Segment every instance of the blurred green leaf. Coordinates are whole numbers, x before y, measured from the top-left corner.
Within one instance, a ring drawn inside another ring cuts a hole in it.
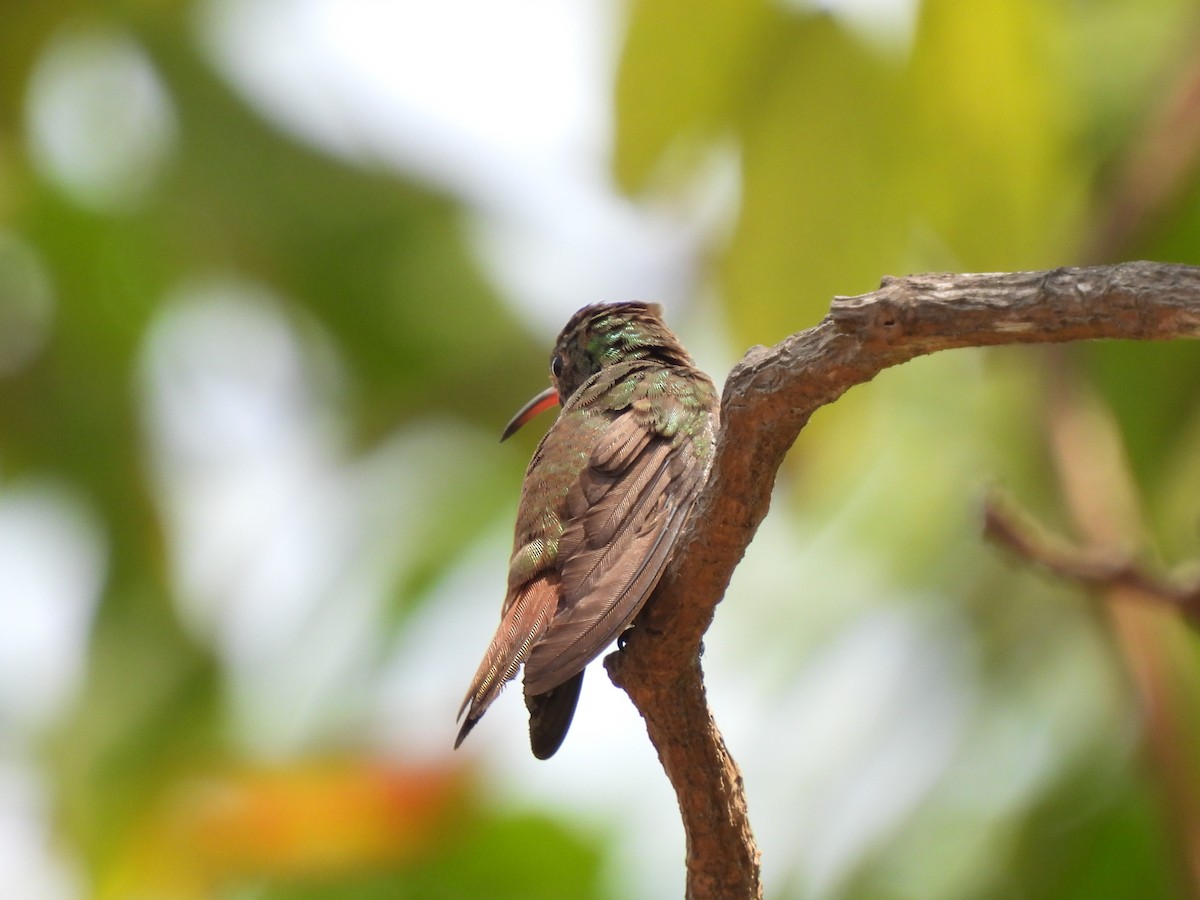
[[[666,153],[673,150],[687,156],[686,142],[692,141],[692,150],[722,132],[756,102],[755,85],[780,46],[779,32],[786,34],[786,14],[772,4],[756,0],[742,2],[666,0],[633,4],[616,87],[616,103],[619,111],[614,169],[619,182],[629,191],[643,188]]]
[[[401,900],[440,900],[444,898],[490,897],[499,900],[555,900],[565,897],[585,899],[608,896],[601,888],[601,859],[591,841],[543,817],[526,815],[471,819],[435,857],[401,872],[378,872],[335,883],[299,885],[272,884],[260,894],[266,900],[368,900],[390,898]]]
[[[742,208],[734,236],[721,265],[722,286],[739,341],[771,343],[820,319],[834,294],[865,292],[877,286],[879,276],[893,269],[907,242],[906,228],[898,206],[901,181],[892,167],[879,164],[879,142],[896,133],[905,113],[887,66],[827,16],[788,20],[779,28],[789,39],[776,67],[764,81],[741,123],[743,179]]]
[[[1024,896],[1084,900],[1130,900],[1147,897],[1166,898],[1187,896],[1169,853],[1170,842],[1165,833],[1161,800],[1148,778],[1113,783],[1102,807],[1095,810],[1096,784],[1076,781],[1046,800],[1019,834],[1011,869],[998,888],[998,893],[1021,892]]]
[[[906,201],[919,222],[944,238],[955,270],[996,271],[1050,267],[1072,262],[1072,236],[1080,223],[1085,175],[1069,155],[1079,127],[1055,38],[1064,28],[1057,6],[1031,0],[988,0],[968,6],[948,0],[923,2],[910,64],[904,78],[912,118],[880,130],[884,136],[894,131],[911,136],[909,145],[900,141],[899,159],[889,173],[909,191]],[[906,226],[903,220],[892,224],[898,231]]]

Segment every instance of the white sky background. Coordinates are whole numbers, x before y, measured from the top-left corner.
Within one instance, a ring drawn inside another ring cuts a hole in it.
[[[689,290],[690,258],[705,219],[635,205],[614,191],[607,169],[612,127],[609,97],[619,30],[616,4],[602,0],[526,0],[515,4],[462,0],[433,3],[387,3],[376,0],[212,0],[203,19],[204,43],[222,70],[265,115],[327,150],[364,162],[392,167],[451,191],[477,212],[473,228],[481,255],[512,302],[535,313],[552,333],[571,310],[600,298],[651,297],[668,304]],[[728,196],[709,199],[708,220],[729,208]]]
[[[422,486],[450,476],[458,462],[444,448],[473,449],[495,440],[449,422],[430,422],[395,435],[362,460],[348,457],[338,434],[336,400],[312,387],[327,381],[330,350],[294,333],[269,287],[203,275],[174,291],[148,337],[142,382],[185,623],[211,640],[231,674],[234,714],[249,752],[281,757],[366,720],[383,748],[399,756],[444,755],[454,733],[453,714],[495,624],[511,537],[507,523],[474,547],[402,636],[377,695],[362,652],[386,639],[382,601],[404,563],[396,536],[415,526]],[[466,223],[483,261],[508,298],[550,338],[574,308],[597,299],[648,298],[672,305],[703,290],[694,265],[700,249],[727,225],[737,206],[736,157],[722,152],[688,195],[636,203],[614,191],[608,169],[612,135],[611,89],[621,29],[619,4],[610,0],[387,2],[383,0],[208,0],[198,10],[197,37],[219,70],[263,116],[334,155],[429,181],[460,198],[473,213]],[[887,596],[887,577],[848,555],[855,543],[836,524],[817,536],[779,514],[768,517],[736,579],[738,617],[722,613],[706,644],[713,706],[746,776],[769,881],[810,896],[835,896],[840,880],[929,795],[958,753],[977,701],[976,666],[948,601],[940,619],[891,610],[862,617],[796,671],[797,641],[762,647],[760,633],[784,635],[796,617],[754,601],[806,588],[814,597]],[[540,806],[621,836],[611,878],[614,895],[652,898],[682,894],[683,841],[673,797],[633,708],[600,671],[593,671],[565,748],[548,764],[531,759],[519,690],[495,703],[462,751],[487,772],[493,789],[516,807]],[[0,623],[38,629],[57,698],[68,695],[102,568],[95,527],[73,526],[79,583],[62,586],[58,627],[0,608]],[[80,201],[111,209],[135,200],[147,164],[133,150],[100,157],[70,128],[71,114],[31,102],[37,132],[50,148],[48,176],[71,188],[71,160],[108,160],[112,176],[75,181]],[[910,0],[847,0],[836,5],[879,40],[902,46],[912,27]],[[134,46],[114,83],[145,85],[145,121],[158,121],[163,154],[174,140],[169,98],[157,94],[149,64]],[[13,811],[0,802],[0,861],[5,820],[22,823],[24,843],[44,839],[39,781],[21,768],[33,799]],[[994,804],[996,816],[1021,804],[1056,765],[1044,754],[1009,793],[988,800],[973,784],[973,802]],[[31,896],[71,897],[71,868],[55,862]],[[1000,721],[999,759],[1029,759],[1022,729]],[[40,597],[54,594],[31,553],[21,575]],[[23,551],[0,527],[0,558]],[[729,367],[697,347],[700,360],[714,374]],[[0,495],[0,526],[21,497]],[[882,471],[901,462],[880,453]],[[0,666],[0,711],[8,696]]]

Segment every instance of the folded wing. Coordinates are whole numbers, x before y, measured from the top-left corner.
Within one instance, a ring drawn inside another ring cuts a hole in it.
[[[673,440],[654,432],[632,408],[616,417],[591,455],[590,462],[568,494],[566,526],[559,545],[560,576],[558,613],[525,661],[525,690],[527,695],[547,692],[576,675],[626,628],[639,611],[662,575],[681,525],[702,484],[705,466],[688,438]]]

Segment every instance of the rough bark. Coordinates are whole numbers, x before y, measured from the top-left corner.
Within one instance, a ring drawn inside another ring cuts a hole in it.
[[[1137,262],[1117,265],[1032,272],[976,274],[931,274],[885,279],[878,290],[860,296],[835,298],[825,320],[771,348],[753,347],[729,375],[723,391],[722,419],[711,476],[684,529],[671,567],[638,620],[623,650],[608,656],[606,666],[614,683],[626,690],[646,721],[648,734],[677,793],[686,836],[688,898],[761,897],[759,856],[747,816],[741,777],[707,706],[699,658],[701,642],[738,562],[768,510],[775,477],[784,456],[814,411],[886,368],[935,351],[960,347],[1099,339],[1165,340],[1200,337],[1200,267]]]

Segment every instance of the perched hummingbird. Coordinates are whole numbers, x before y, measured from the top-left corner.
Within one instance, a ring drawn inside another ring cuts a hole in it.
[[[662,320],[656,303],[591,304],[574,314],[559,335],[550,362],[552,386],[525,405],[507,426],[502,441],[534,416],[557,403],[562,411],[535,451],[525,475],[501,620],[458,714],[467,714],[455,742],[456,749],[522,664],[532,751],[541,760],[556,753],[571,723],[586,667],[631,623],[659,581],[688,512],[708,474],[718,417],[718,396],[713,385]]]

